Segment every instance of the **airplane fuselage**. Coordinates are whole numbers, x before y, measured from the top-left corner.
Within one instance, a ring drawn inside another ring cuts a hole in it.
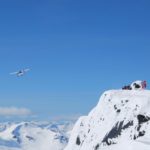
[[[18,77],[22,76],[26,73],[25,72],[23,69],[21,72],[20,70],[17,74]]]

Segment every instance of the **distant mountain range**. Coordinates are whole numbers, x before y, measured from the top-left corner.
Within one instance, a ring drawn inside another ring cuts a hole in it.
[[[70,122],[65,121],[67,122],[50,122],[52,123],[44,122],[30,122],[10,123],[0,123],[0,150],[63,150],[67,143],[68,143],[70,132],[73,126],[73,124],[74,123]]]

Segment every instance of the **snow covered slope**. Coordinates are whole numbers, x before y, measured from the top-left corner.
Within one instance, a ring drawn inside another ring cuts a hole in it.
[[[70,130],[72,129],[73,123],[69,122],[57,123],[47,123],[27,122],[22,122],[20,123],[1,123],[0,126],[0,150],[63,150],[67,143],[68,143],[69,135]]]
[[[110,91],[106,91],[101,97],[97,106],[90,112],[88,116],[84,116],[79,119],[73,129],[71,133],[71,137],[70,138],[69,143],[65,149],[66,150],[150,150],[150,90],[112,90]]]

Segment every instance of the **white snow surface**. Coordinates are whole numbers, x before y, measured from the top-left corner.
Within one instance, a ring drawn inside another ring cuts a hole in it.
[[[96,107],[86,116],[80,117],[80,118],[75,125],[71,133],[71,136],[68,144],[65,150],[150,150],[150,90],[139,90],[112,90],[104,92],[99,101]]]
[[[140,89],[138,90],[112,90],[104,92],[101,97],[97,105],[87,116],[83,116],[79,118],[72,131],[73,123],[68,122],[58,123],[44,123],[32,122],[10,123],[0,123],[0,150],[150,150],[150,90],[145,90]]]
[[[73,124],[72,122],[56,123],[49,123],[29,122],[22,122],[20,123],[0,123],[0,150],[63,150],[66,145],[68,142],[70,131],[72,128]]]

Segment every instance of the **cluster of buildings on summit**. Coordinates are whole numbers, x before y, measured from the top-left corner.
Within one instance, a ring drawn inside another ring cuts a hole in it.
[[[136,81],[129,85],[125,85],[125,86],[121,88],[124,90],[137,90],[140,89],[138,90],[142,89],[146,89],[147,85],[147,83],[144,79],[144,81],[139,80],[137,81]]]

